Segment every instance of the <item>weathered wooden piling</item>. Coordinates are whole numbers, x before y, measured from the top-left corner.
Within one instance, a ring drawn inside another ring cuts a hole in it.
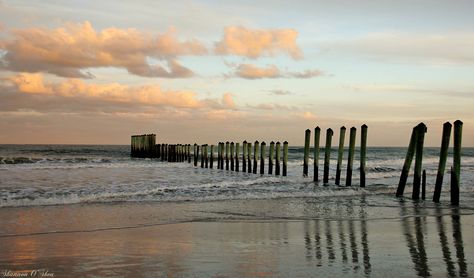
[[[198,156],[199,148],[197,144],[195,142],[194,147],[194,165],[196,168],[197,164]]]
[[[366,160],[367,144],[367,140],[368,126],[364,123],[361,127],[361,137],[360,158],[360,187],[365,187],[366,183]]]
[[[259,142],[257,141],[255,141],[254,144],[253,162],[253,174],[256,174],[257,172],[257,168],[258,162],[257,162],[259,158]]]
[[[235,145],[235,171],[238,172],[239,172],[239,161],[240,147],[238,142],[236,142]]]
[[[346,128],[343,125],[340,129],[340,133],[338,150],[338,154],[336,170],[335,184],[338,185],[340,184],[340,180],[342,163],[344,150],[344,145]]]
[[[247,172],[246,165],[247,167],[247,141],[243,141],[242,156],[242,172]]]
[[[426,170],[423,170],[422,175],[422,191],[421,196],[422,194],[422,200],[425,200],[426,190]]]
[[[329,169],[330,163],[331,149],[331,145],[333,133],[333,129],[329,128],[326,133],[326,137],[325,154],[324,168],[323,179],[323,183],[327,184],[329,181]]]
[[[413,186],[412,199],[417,200],[420,198],[420,191],[421,179],[422,167],[423,153],[424,137],[427,130],[426,126],[424,123],[420,123],[417,127],[418,130],[417,135],[417,140],[415,154],[415,164],[414,175]]]
[[[261,148],[260,155],[261,153],[260,160],[260,174],[263,175],[264,173],[265,164],[266,150],[266,144],[263,140],[261,144]]]
[[[225,164],[226,170],[229,170],[229,149],[230,145],[228,141],[225,144]]]
[[[247,164],[248,171],[246,172],[251,173],[252,173],[251,155],[252,145],[251,147],[251,142],[248,142],[247,145],[247,162],[248,166]]]
[[[417,127],[412,128],[412,133],[411,135],[409,144],[404,163],[400,177],[400,178],[396,194],[397,197],[403,196],[404,191],[409,173],[409,172],[415,151],[416,147],[417,135],[418,131]]]
[[[230,147],[230,170],[233,171],[234,171],[234,142],[231,142]]]
[[[437,174],[433,198],[433,202],[439,203],[440,199],[444,175],[446,164],[448,152],[450,138],[451,134],[452,124],[448,122],[443,124],[443,128],[441,144]]]
[[[204,153],[205,157],[205,168],[209,168],[209,159],[208,148],[208,144],[205,144],[205,149]]]
[[[213,169],[214,157],[214,145],[211,145],[210,150],[210,168]]]
[[[191,163],[191,144],[188,144],[187,147],[188,162],[189,163]]]
[[[280,175],[280,151],[281,145],[280,147],[280,142],[277,142],[275,146],[275,175]]]
[[[314,131],[314,140],[313,159],[313,163],[314,167],[313,172],[314,178],[313,176],[313,181],[317,182],[319,179],[319,165],[320,141],[320,128],[317,126]]]
[[[203,168],[204,168],[204,162],[205,164],[204,159],[205,161],[204,154],[204,145],[205,144],[201,145],[201,162],[200,167]]]
[[[460,180],[461,158],[462,132],[463,122],[459,120],[454,121],[454,125],[453,144],[454,142],[453,151],[453,176],[451,184],[451,205],[459,205],[459,194]]]
[[[269,161],[268,174],[272,175],[273,173],[273,164],[274,150],[275,144],[272,140],[270,143],[269,150]]]
[[[282,176],[287,176],[287,170],[288,152],[288,142],[286,141],[284,141],[283,146],[283,167]]]
[[[222,142],[219,142],[218,145],[218,169],[223,169],[223,153]]]
[[[308,175],[309,154],[310,144],[310,139],[311,131],[308,129],[306,129],[305,132],[304,155],[303,166],[303,177],[307,177]]]
[[[348,156],[348,160],[346,176],[346,186],[351,186],[352,184],[352,179],[353,165],[355,148],[356,134],[356,128],[352,127],[350,130],[349,152]]]

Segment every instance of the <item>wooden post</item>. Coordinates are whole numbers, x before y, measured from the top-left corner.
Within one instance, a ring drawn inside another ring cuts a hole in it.
[[[269,152],[269,163],[268,174],[271,175],[273,174],[273,164],[274,150],[275,144],[272,140],[270,143]]]
[[[243,143],[243,147],[242,151],[243,149],[242,160],[242,172],[246,173],[245,172],[247,171],[246,166],[247,162],[246,164],[247,156],[246,158],[247,152],[247,141],[244,141]]]
[[[450,138],[452,126],[449,122],[443,124],[442,140],[441,144],[440,155],[435,186],[433,198],[433,202],[439,203],[442,188],[443,180],[446,164],[448,152]]]
[[[341,169],[343,157],[344,149],[344,145],[346,128],[343,125],[340,129],[340,134],[338,150],[338,155],[336,173],[335,184],[338,185],[340,184]]]
[[[257,172],[257,167],[258,163],[257,162],[259,158],[259,143],[260,142],[256,141],[254,143],[254,148],[253,165],[253,173],[256,174]]]
[[[309,157],[310,139],[311,132],[308,128],[306,131],[305,129],[305,135],[304,152],[303,171],[303,177],[307,177],[308,175],[308,165]]]
[[[229,170],[229,146],[230,148],[228,140],[225,144],[225,164],[226,170]]]
[[[287,169],[288,153],[288,142],[286,141],[284,141],[283,146],[283,176],[287,176]]]
[[[352,179],[353,165],[355,148],[356,134],[356,129],[357,128],[353,127],[350,130],[350,138],[349,147],[348,162],[346,176],[346,186],[351,186],[352,184]]]
[[[131,139],[131,146],[130,144],[131,148],[131,152],[130,153],[131,157],[134,157],[134,137],[132,134]]]
[[[451,204],[457,206],[459,205],[459,194],[460,180],[461,160],[461,156],[462,134],[462,130],[463,122],[459,120],[454,122],[454,128],[453,141],[454,145],[453,150],[453,176],[451,184]]]
[[[191,163],[191,144],[188,144],[187,147],[188,162],[189,163]]]
[[[194,165],[196,168],[197,164],[198,156],[199,148],[197,144],[195,142],[194,147]]]
[[[364,123],[361,127],[361,137],[360,158],[360,187],[365,187],[366,185],[366,160],[367,144],[367,140],[368,126]]]
[[[413,186],[412,199],[417,200],[419,199],[420,192],[421,178],[422,168],[423,150],[424,140],[424,136],[427,130],[425,123],[421,123],[417,126],[418,130],[417,135],[417,139],[415,155],[415,164],[414,175]]]
[[[248,166],[247,164],[248,171],[246,172],[251,173],[252,173],[251,156],[251,151],[252,147],[250,142],[248,142],[247,145],[247,162]]]
[[[234,142],[231,142],[230,147],[230,165],[231,165],[230,167],[231,171],[234,171]]]
[[[412,133],[411,135],[409,144],[404,163],[400,177],[400,178],[396,194],[397,197],[403,196],[404,191],[409,173],[409,172],[415,151],[416,147],[417,135],[418,131],[417,127],[412,128]]]
[[[260,155],[261,153],[260,160],[260,174],[263,175],[264,173],[265,164],[266,150],[266,143],[263,141],[261,144],[261,148]]]
[[[210,168],[213,169],[214,157],[214,145],[211,145],[210,150],[211,154],[210,152]]]
[[[239,159],[240,149],[238,141],[236,144],[235,142],[235,171],[238,172],[239,172]]]
[[[209,166],[209,161],[208,148],[208,144],[205,144],[204,147],[205,163],[205,168],[208,168]]]
[[[275,148],[275,175],[280,175],[280,142],[277,142]]]
[[[320,143],[320,128],[317,126],[314,131],[314,147],[313,154],[314,174],[313,181],[317,182],[319,179],[319,163]]]
[[[222,169],[222,145],[220,141],[218,144],[218,158],[217,156],[218,162],[218,169]]]
[[[325,156],[324,166],[323,183],[326,184],[327,184],[329,180],[329,169],[330,163],[331,149],[331,145],[333,133],[333,129],[329,128],[326,133],[326,137]]]
[[[422,200],[425,200],[426,186],[426,170],[423,170],[422,175]]]

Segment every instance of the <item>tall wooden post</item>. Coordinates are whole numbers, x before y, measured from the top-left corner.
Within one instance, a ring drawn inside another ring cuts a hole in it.
[[[287,170],[288,152],[288,142],[286,141],[284,141],[283,146],[283,171],[282,175],[285,176],[287,176]]]
[[[252,147],[250,142],[248,142],[247,145],[247,162],[248,166],[247,164],[248,171],[246,172],[251,173],[252,173],[251,156],[251,152],[252,148],[250,147]]]
[[[230,166],[231,171],[234,171],[234,142],[231,142],[230,147],[230,162],[231,166]]]
[[[454,123],[454,134],[453,139],[454,143],[453,152],[453,176],[451,184],[451,204],[457,206],[459,205],[459,194],[460,180],[461,158],[462,132],[463,122],[457,119]]]
[[[261,144],[261,150],[260,155],[261,153],[260,162],[260,174],[263,175],[264,173],[265,164],[266,150],[266,143],[263,141]]]
[[[204,159],[205,161],[204,152],[204,145],[201,145],[201,168],[204,168]]]
[[[197,163],[199,162],[197,162],[199,158],[199,145],[196,145],[196,150],[195,163],[194,161],[195,165],[196,167],[197,165]]]
[[[442,139],[440,153],[439,161],[436,180],[435,184],[435,188],[433,198],[433,202],[439,203],[442,188],[443,180],[446,164],[450,139],[452,126],[449,122],[443,123]]]
[[[427,130],[426,126],[424,123],[420,123],[417,127],[418,128],[417,137],[417,141],[415,155],[415,164],[414,175],[413,186],[412,199],[417,200],[420,198],[420,187],[421,183],[422,165],[423,154],[424,136]]]
[[[408,148],[406,155],[399,182],[396,195],[398,197],[403,196],[404,191],[409,173],[409,172],[415,151],[417,138],[418,128],[414,127],[412,131]]]
[[[257,172],[257,168],[258,162],[257,162],[259,158],[259,143],[260,142],[256,141],[254,143],[254,148],[253,165],[253,173],[256,174]]]
[[[277,142],[275,148],[275,175],[280,175],[280,142]]]
[[[308,170],[309,156],[310,142],[310,138],[311,132],[308,128],[306,131],[305,129],[305,137],[304,152],[303,171],[303,176],[306,177],[308,176]]]
[[[422,175],[422,200],[425,200],[426,190],[426,170],[423,170]]]
[[[208,144],[206,144],[204,145],[205,163],[205,168],[208,168],[209,164],[208,148]]]
[[[333,129],[329,128],[326,133],[326,140],[325,153],[324,170],[323,179],[323,183],[327,184],[329,180],[329,169],[330,163],[331,149],[331,145],[333,133]]]
[[[367,144],[367,140],[368,126],[364,123],[361,127],[361,137],[360,158],[360,187],[365,187],[366,185],[366,160]]]
[[[319,179],[319,163],[320,143],[320,128],[317,126],[314,131],[314,145],[313,154],[314,174],[313,181],[317,182]]]
[[[353,165],[355,148],[356,134],[356,129],[357,128],[353,127],[350,130],[350,138],[349,147],[348,162],[346,176],[346,186],[351,186],[352,184],[352,179]]]
[[[239,155],[240,151],[239,144],[237,141],[235,144],[235,171],[238,172],[239,172]]]
[[[188,144],[187,147],[188,161],[188,163],[191,163],[191,144]]]
[[[338,153],[337,164],[336,173],[335,184],[338,185],[340,184],[341,169],[343,157],[344,149],[344,145],[346,128],[343,125],[340,129],[340,136],[339,140]]]
[[[228,140],[225,144],[225,164],[227,165],[225,165],[227,172],[229,169],[229,144]]]
[[[242,172],[246,173],[245,172],[247,171],[246,166],[247,162],[246,164],[247,156],[247,141],[244,141],[243,143],[243,147],[242,152],[243,150],[242,159]]]
[[[271,175],[273,174],[273,164],[274,150],[275,144],[272,140],[270,143],[269,152],[269,163],[268,174]]]
[[[211,145],[210,150],[211,154],[210,155],[210,168],[213,169],[214,155],[214,145]]]

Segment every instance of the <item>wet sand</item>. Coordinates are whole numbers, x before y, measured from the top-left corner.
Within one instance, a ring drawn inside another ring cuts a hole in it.
[[[99,204],[19,208],[3,208],[0,212],[2,227],[0,231],[0,277],[14,273],[29,273],[33,270],[44,271],[57,277],[163,277],[272,277],[402,277],[427,276],[440,277],[473,276],[474,269],[474,209],[467,207],[459,209],[425,203],[401,202],[387,195],[394,205],[377,205],[378,196],[360,199],[340,198],[322,204],[316,199],[289,199],[194,203],[145,203]]]

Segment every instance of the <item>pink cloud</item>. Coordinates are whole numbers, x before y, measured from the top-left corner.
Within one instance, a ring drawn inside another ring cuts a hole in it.
[[[281,76],[280,71],[276,66],[272,65],[263,68],[250,64],[241,64],[236,68],[235,75],[243,78],[250,79],[271,78],[276,78]]]

